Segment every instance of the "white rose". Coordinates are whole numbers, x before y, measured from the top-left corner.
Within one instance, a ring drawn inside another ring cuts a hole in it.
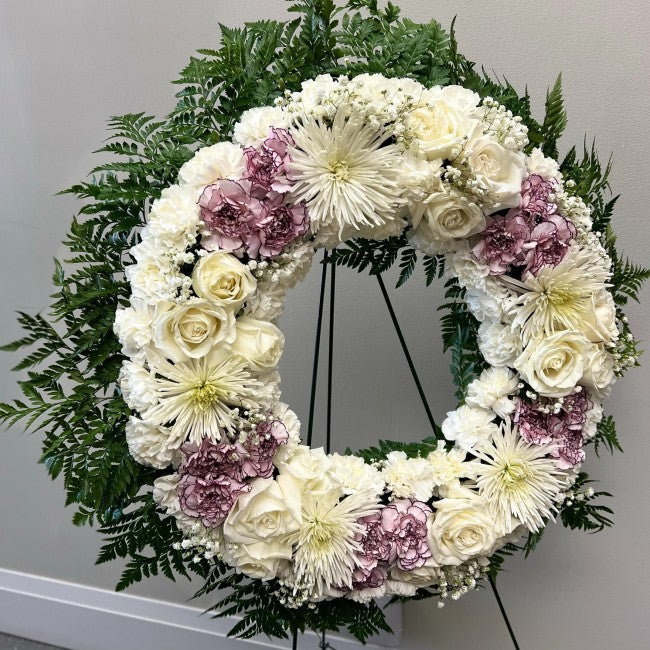
[[[615,341],[619,338],[619,333],[616,321],[616,310],[613,298],[610,292],[606,289],[601,289],[593,294],[583,322],[583,331],[589,340],[594,343],[610,343]]]
[[[120,370],[118,381],[123,398],[126,403],[131,409],[142,412],[157,404],[157,394],[154,376],[141,364],[130,361],[124,361]]]
[[[432,246],[441,248],[444,243],[452,240],[465,238],[483,230],[485,226],[485,217],[479,206],[456,190],[452,189],[445,192],[434,193],[425,198],[423,202],[415,205],[412,215],[413,233],[412,237],[417,245],[426,251]]]
[[[467,451],[489,442],[498,432],[498,426],[493,422],[495,414],[482,408],[475,408],[465,405],[447,413],[447,417],[442,423],[441,428],[446,440],[455,441],[458,446]]]
[[[465,150],[469,164],[483,187],[488,190],[493,205],[490,210],[492,212],[506,208],[517,207],[520,201],[521,187],[525,172],[525,160],[523,154],[506,149],[489,135],[478,134],[471,138],[467,144]],[[479,134],[480,129],[476,129]]]
[[[591,345],[588,350],[585,371],[582,381],[597,397],[601,398],[607,396],[616,378],[614,372],[614,359],[612,354],[606,350],[603,345]]]
[[[225,544],[225,557],[247,575],[269,579],[275,577],[282,560],[291,560],[293,535],[298,531],[301,521],[301,498],[297,483],[287,477],[278,477],[277,480],[257,478],[250,482],[250,491],[239,495],[223,526],[223,532]]]
[[[237,143],[244,147],[260,145],[268,136],[270,127],[281,128],[287,128],[291,120],[290,116],[279,107],[266,106],[249,109],[243,113],[240,120],[234,127],[233,138]]]
[[[152,332],[151,328],[152,320],[150,310],[146,308],[146,304],[138,308],[130,307],[122,309],[118,309],[115,314],[113,329],[122,346],[122,352],[125,356],[132,357],[141,357],[151,340]],[[136,299],[139,304],[141,302]]]
[[[288,459],[284,461],[277,460],[277,465],[280,471],[280,475],[288,475],[298,484],[302,486],[303,491],[309,491],[314,494],[321,495],[330,491],[335,486],[339,486],[338,481],[330,472],[332,465],[332,461],[322,448],[313,449],[306,446],[300,445]]]
[[[586,355],[590,345],[586,338],[581,333],[569,331],[561,331],[549,336],[532,339],[514,363],[514,367],[531,387],[539,394],[546,397],[560,397],[570,394],[583,377],[587,360]]]
[[[192,285],[197,295],[236,312],[253,293],[256,287],[256,281],[249,269],[234,256],[224,251],[216,251],[201,257],[195,267],[192,276]]]
[[[559,181],[562,177],[558,162],[550,158],[545,157],[542,150],[539,148],[535,148],[527,158],[526,163],[529,173],[538,175],[548,180],[554,179]]]
[[[335,453],[330,456],[332,464],[331,473],[342,486],[344,494],[354,494],[358,492],[365,492],[369,491],[376,495],[380,494],[384,491],[385,483],[379,471],[374,467],[365,462],[362,458],[352,455],[342,455]]]
[[[153,344],[162,355],[175,362],[180,362],[190,358],[203,358],[215,346],[221,343],[233,343],[236,334],[234,314],[230,311],[203,299],[194,299],[184,303],[160,303],[153,323]]]
[[[200,213],[200,208],[197,202],[198,198],[193,188],[186,186],[172,185],[162,191],[160,198],[154,201],[147,217],[147,221],[150,232],[156,241],[163,245],[173,248],[183,248],[187,245],[193,244],[196,239],[197,229]]]
[[[219,179],[227,179],[238,180],[242,177],[246,167],[244,154],[242,148],[230,142],[220,142],[213,145],[199,149],[192,158],[181,167],[178,175],[180,183],[191,186],[196,192],[196,200],[199,194],[205,187],[214,183]]]
[[[386,483],[387,487],[396,497],[414,499],[421,501],[427,501],[433,496],[434,481],[428,461],[424,458],[407,458],[406,453],[398,451],[388,453],[382,472],[382,476]]]
[[[493,518],[479,496],[467,489],[459,487],[450,492],[449,496],[434,503],[435,512],[428,517],[428,541],[433,559],[441,565],[452,565],[457,566],[475,557],[488,555],[496,542],[497,536]]]
[[[406,125],[416,142],[419,153],[430,159],[441,158],[451,158],[455,147],[469,134],[478,121],[470,116],[469,106],[472,102],[470,91],[456,87],[447,87],[443,89],[432,89],[423,96],[428,103],[421,105],[408,113]]]
[[[242,316],[235,321],[236,337],[232,346],[233,352],[245,358],[254,370],[260,371],[276,367],[283,352],[285,339],[281,331],[274,325],[267,321],[259,320],[246,316]]]
[[[472,381],[467,388],[466,403],[471,406],[475,406],[493,411],[502,418],[514,411],[516,405],[508,397],[518,390],[519,378],[510,369],[501,367],[491,367],[482,372],[479,378]]]

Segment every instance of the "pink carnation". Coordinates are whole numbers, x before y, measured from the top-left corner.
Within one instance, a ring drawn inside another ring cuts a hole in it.
[[[245,447],[238,443],[231,444],[223,441],[215,443],[208,439],[204,439],[200,446],[188,443],[184,444],[181,449],[184,459],[178,471],[183,474],[190,474],[200,477],[205,477],[209,475],[225,475],[240,481],[245,477],[242,470],[242,463],[246,453]]]
[[[262,197],[270,190],[277,192],[287,192],[292,188],[287,179],[288,165],[291,161],[287,148],[295,143],[286,129],[270,127],[269,136],[263,143],[259,150],[253,147],[249,147],[244,150],[247,161],[247,165],[245,178],[251,181],[253,186],[253,194],[262,193]]]
[[[534,227],[530,235],[530,243],[527,247],[528,251],[526,257],[526,269],[536,276],[544,265],[555,266],[561,262],[569,249],[571,243],[578,233],[574,224],[559,214],[552,214],[546,220],[539,223]]]
[[[511,210],[504,216],[490,219],[487,226],[480,235],[481,239],[473,248],[473,253],[477,259],[488,265],[491,274],[498,275],[504,274],[510,264],[523,260],[525,254],[524,247],[530,236],[530,229],[525,219],[515,210]]]
[[[242,466],[243,475],[250,477],[271,478],[275,469],[273,463],[277,448],[282,444],[286,444],[289,438],[287,430],[282,422],[277,420],[269,422],[265,421],[257,425],[255,432],[251,433],[244,445],[246,454]]]
[[[258,220],[247,241],[247,253],[254,258],[260,255],[267,257],[273,257],[281,253],[285,246],[293,240],[307,232],[309,225],[305,204],[289,205],[284,202],[284,195],[271,193],[263,203],[264,207],[264,216]]]
[[[525,179],[522,183],[520,205],[520,209],[530,215],[541,217],[547,217],[556,212],[557,208],[556,204],[549,200],[549,195],[555,192],[556,186],[555,181],[545,179],[541,176],[536,174],[532,174]]]
[[[409,571],[422,567],[431,555],[427,540],[427,517],[432,511],[428,505],[422,502],[405,499],[391,503],[380,511],[381,528],[391,544],[389,562],[396,564],[399,569]]]
[[[211,248],[214,242],[220,250],[235,251],[243,247],[250,237],[264,211],[260,200],[249,195],[250,183],[240,183],[227,179],[219,179],[216,183],[209,185],[204,189],[198,202],[201,209],[201,217],[208,229],[212,232],[215,241],[207,241],[207,248]]]
[[[592,402],[586,396],[584,390],[566,397],[558,413],[546,413],[542,410],[545,406],[539,402],[529,402],[519,401],[514,418],[519,427],[519,431],[523,438],[532,444],[539,445],[554,442],[555,446],[549,454],[558,459],[558,464],[561,468],[566,469],[574,466],[584,459],[583,440],[582,431],[587,419],[587,413],[593,406]]]
[[[190,474],[183,474],[178,483],[180,507],[185,514],[198,519],[207,527],[213,527],[223,524],[231,510],[238,496],[243,492],[248,491],[250,487],[230,477],[223,475],[209,475],[203,478]]]

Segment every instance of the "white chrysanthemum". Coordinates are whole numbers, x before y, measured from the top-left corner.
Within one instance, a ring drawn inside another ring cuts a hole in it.
[[[351,494],[359,492],[371,492],[374,494],[379,495],[383,492],[385,485],[384,479],[377,469],[364,461],[361,457],[352,455],[342,455],[335,453],[330,456],[332,463],[331,472],[334,477],[343,487],[345,494]]]
[[[502,426],[500,431],[492,437],[492,443],[474,452],[478,460],[473,464],[476,474],[476,483],[479,493],[492,510],[499,531],[503,534],[510,531],[513,516],[534,533],[544,526],[544,520],[552,516],[555,510],[555,499],[565,486],[566,478],[553,459],[547,456],[550,448],[530,444],[521,437],[508,419]]]
[[[154,201],[147,217],[149,231],[159,245],[184,250],[186,245],[195,243],[200,213],[200,209],[197,202],[198,198],[194,189],[190,186],[172,185],[162,191],[160,198]]]
[[[282,128],[286,128],[289,126],[291,119],[290,115],[278,107],[265,106],[249,109],[243,113],[239,122],[235,125],[233,133],[233,140],[244,147],[255,146],[259,144],[268,137],[269,127]]]
[[[494,411],[498,416],[503,417],[513,412],[516,404],[508,397],[517,391],[519,379],[510,369],[502,367],[490,367],[481,373],[480,377],[472,381],[467,388],[466,403],[471,406],[475,406]]]
[[[476,447],[489,443],[490,439],[498,432],[498,427],[493,421],[495,417],[494,413],[481,408],[475,408],[464,405],[453,411],[448,412],[446,418],[442,423],[441,428],[444,435],[447,440],[453,441],[464,450],[471,451]]]
[[[447,452],[445,442],[440,441],[436,450],[430,453],[427,458],[435,487],[445,486],[458,483],[460,478],[467,478],[471,477],[471,468],[469,464],[465,462],[466,452],[457,446]]]
[[[232,355],[228,348],[215,348],[204,357],[174,364],[158,356],[149,356],[148,362],[156,376],[154,381],[157,400],[156,404],[142,412],[143,419],[154,425],[169,427],[173,436],[185,434],[190,441],[199,444],[204,437],[219,441],[223,431],[232,432],[236,429],[233,410],[238,407],[253,408],[256,404],[260,383],[252,374],[244,358]]]
[[[522,351],[522,345],[520,337],[517,331],[510,326],[497,321],[485,321],[479,326],[478,337],[478,343],[481,354],[490,365],[495,366],[511,365]]]
[[[184,435],[175,437],[171,435],[170,431],[162,427],[154,427],[131,415],[125,429],[127,442],[130,453],[138,463],[158,469],[163,469],[171,463],[179,447],[184,441]]]
[[[405,452],[395,451],[387,455],[382,475],[387,487],[396,497],[414,499],[421,501],[428,501],[433,494],[434,482],[429,463],[426,458],[408,458]]]
[[[378,229],[395,219],[395,213],[401,202],[401,191],[397,183],[400,154],[396,145],[385,145],[385,134],[354,115],[348,115],[345,110],[339,108],[330,127],[321,120],[308,118],[291,131],[296,145],[290,148],[292,191],[293,201],[306,201],[313,230],[318,231],[332,244],[358,234],[361,229]]]
[[[605,288],[605,284],[610,276],[609,271],[604,266],[601,258],[587,250],[573,247],[556,267],[543,266],[536,276],[528,272],[522,283],[516,282],[516,287],[521,293],[512,310],[514,316],[513,325],[521,327],[524,343],[535,337],[548,336],[562,330],[569,330],[583,332],[585,323],[588,322],[592,307],[592,296]]]
[[[346,496],[341,489],[332,489],[321,495],[316,495],[310,492],[303,492],[303,496],[300,528],[296,536],[294,562],[296,582],[310,590],[315,599],[332,587],[343,588],[352,586],[352,574],[356,566],[355,554],[360,548],[356,537],[364,533],[364,526],[359,523],[359,519],[373,514],[379,509],[379,503],[374,493],[362,492]]]

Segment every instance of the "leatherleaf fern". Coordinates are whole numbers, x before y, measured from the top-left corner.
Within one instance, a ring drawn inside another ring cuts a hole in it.
[[[459,53],[453,30],[447,32],[435,21],[420,25],[404,17],[391,2],[381,9],[376,0],[349,0],[343,8],[330,0],[303,0],[290,3],[291,22],[259,21],[237,29],[221,26],[220,49],[200,49],[179,75],[176,109],[162,121],[140,112],[110,119],[111,138],[99,151],[114,158],[92,170],[89,179],[63,191],[84,201],[64,243],[71,256],[54,264],[52,305],[45,314],[18,316],[26,335],[2,349],[27,353],[15,369],[25,374],[20,383],[23,398],[0,405],[0,420],[9,426],[19,422],[44,436],[41,461],[52,478],[62,477],[67,504],[75,506],[74,523],[97,525],[105,538],[98,563],[124,558],[127,564],[116,589],[123,589],[145,577],[161,573],[171,579],[194,574],[206,580],[198,595],[227,590],[212,610],[215,614],[242,617],[231,633],[245,638],[261,633],[285,638],[297,630],[347,630],[362,641],[388,627],[379,606],[338,600],[292,610],[271,597],[278,585],[250,580],[214,560],[191,561],[181,547],[182,535],[173,520],[157,511],[151,492],[143,489],[164,473],[137,464],[128,451],[123,429],[131,413],[115,385],[123,358],[113,328],[115,310],[128,304],[129,288],[122,271],[145,220],[149,203],[174,181],[179,169],[196,148],[230,138],[233,126],[245,109],[270,104],[286,91],[299,90],[301,81],[326,73],[334,75],[380,72],[388,76],[413,78],[426,85],[457,83],[498,101],[521,117],[529,130],[530,148],[541,145],[549,155],[557,154],[557,144],[566,123],[559,78],[547,95],[545,118],[538,122],[532,116],[528,94],[520,95],[509,83],[488,76]],[[611,223],[616,199],[608,196],[609,165],[601,166],[594,149],[571,150],[561,166],[566,178],[575,179],[573,190],[593,210],[595,226],[614,262],[613,289],[619,306],[637,297],[640,286],[650,273],[618,255]],[[334,252],[329,262],[378,275],[398,264],[400,286],[422,266],[427,285],[444,274],[444,257],[418,254],[404,235],[382,241],[356,240]],[[465,306],[462,289],[454,279],[447,281],[441,328],[459,400],[468,384],[484,367],[476,343],[477,322]],[[592,497],[608,493],[581,492],[582,498],[565,501],[561,509],[561,521],[573,528],[595,530],[609,525],[608,509],[591,503]],[[438,444],[435,437],[416,444],[382,443],[358,454],[370,462],[396,448],[412,456],[425,455]],[[593,444],[611,451],[620,448],[611,417],[602,422]],[[581,473],[579,489],[588,484],[588,477]],[[495,557],[493,571],[499,568],[503,556]],[[539,538],[531,538],[525,550],[529,551]],[[433,595],[423,590],[417,597]]]

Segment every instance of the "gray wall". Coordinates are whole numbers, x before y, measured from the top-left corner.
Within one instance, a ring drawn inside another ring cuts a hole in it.
[[[236,26],[245,20],[286,17],[283,0],[114,0],[104,3],[79,0],[0,0],[0,284],[1,288],[0,341],[17,337],[14,310],[39,311],[47,306],[53,257],[62,254],[60,241],[77,206],[69,197],[54,197],[57,190],[79,180],[96,162],[90,153],[105,136],[105,117],[116,113],[142,110],[162,114],[173,107],[172,80],[196,47],[215,47],[218,37],[217,21]],[[650,20],[643,0],[567,0],[430,3],[423,0],[402,0],[405,14],[419,21],[435,17],[445,25],[458,13],[457,32],[464,52],[523,88],[526,83],[538,111],[547,86],[562,69],[570,121],[564,147],[597,133],[601,155],[614,154],[613,188],[623,194],[617,214],[621,246],[638,262],[647,262],[647,197],[650,144],[648,106],[650,91]],[[529,560],[512,559],[499,583],[523,647],[529,650],[552,648],[645,648],[650,634],[647,549],[650,530],[647,477],[650,364],[618,383],[607,407],[617,418],[626,455],[587,460],[587,470],[615,495],[616,527],[593,537],[552,526],[538,550]],[[335,420],[335,446],[364,445],[381,436],[418,440],[428,428],[375,282],[341,270],[337,300]],[[61,483],[51,484],[37,461],[40,440],[17,429],[3,434],[0,443],[0,566],[107,588],[116,582],[119,566],[93,566],[100,539],[92,529],[76,529],[68,522],[73,512],[64,510]],[[509,645],[491,593],[483,590],[439,611],[431,601],[405,606],[405,648],[505,648]],[[453,403],[447,364],[440,348],[436,307],[440,300],[439,287],[425,292],[419,279],[395,293],[395,303],[439,422]],[[317,271],[292,293],[283,324],[288,343],[282,365],[285,399],[305,417],[318,281]],[[191,585],[155,580],[134,587],[133,593],[181,602],[192,593]],[[0,400],[16,395],[9,354],[0,356]],[[648,304],[630,306],[629,317],[642,340],[650,337]]]

